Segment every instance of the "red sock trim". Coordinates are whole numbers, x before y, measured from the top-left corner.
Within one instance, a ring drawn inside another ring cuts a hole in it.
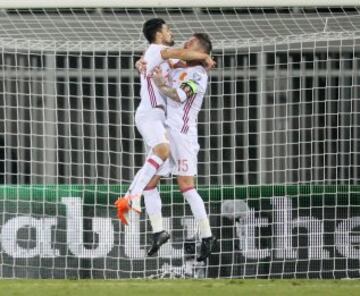
[[[150,158],[147,160],[151,165],[153,165],[154,166],[156,170],[158,170],[160,166],[156,161]]]
[[[149,191],[154,189],[158,187],[157,186],[153,186],[149,187],[148,186],[144,188],[144,191]]]
[[[183,193],[184,193],[191,190],[195,188],[194,186],[190,186],[192,187],[188,187],[182,190],[180,190],[182,194]]]

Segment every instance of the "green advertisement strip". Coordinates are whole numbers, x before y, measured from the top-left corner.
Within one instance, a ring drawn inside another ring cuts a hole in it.
[[[343,204],[359,204],[360,196],[360,185],[304,185],[276,185],[254,186],[212,186],[208,187],[202,186],[198,187],[198,191],[205,201],[220,201],[226,199],[252,199],[257,200],[265,198],[267,199],[276,196],[296,197],[318,199],[321,204],[327,203],[325,198],[337,196],[337,204],[343,200]],[[56,203],[61,197],[82,197],[84,203],[112,204],[117,198],[126,192],[127,186],[117,185],[2,185],[0,188],[0,201],[20,201],[49,202]],[[159,187],[160,192],[164,203],[182,202],[183,198],[177,186],[164,185]]]

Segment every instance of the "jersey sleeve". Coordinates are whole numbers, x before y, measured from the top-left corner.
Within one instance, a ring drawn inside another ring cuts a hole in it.
[[[205,93],[207,88],[208,82],[208,75],[205,69],[201,67],[200,69],[196,70],[192,73],[192,78],[198,85],[199,86],[198,93]]]
[[[207,88],[208,76],[206,72],[203,68],[195,68],[189,73],[188,74],[188,79],[185,81],[181,83],[180,88],[181,89],[187,94],[187,98],[191,97],[196,94],[203,94],[205,93]]]
[[[162,58],[161,53],[162,50],[167,48],[166,46],[162,45],[152,44],[148,49],[145,54],[144,57],[145,62],[146,60],[147,66],[147,75],[150,75],[154,69],[156,67],[163,63],[165,60]]]

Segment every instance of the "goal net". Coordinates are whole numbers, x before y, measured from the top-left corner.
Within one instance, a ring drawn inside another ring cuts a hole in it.
[[[337,7],[282,7],[167,7],[100,7],[108,1],[87,1],[96,5],[79,8],[45,7],[43,1],[33,1],[33,8],[16,7],[14,1],[1,1],[12,3],[0,11],[0,278],[129,278],[160,277],[297,278],[359,278],[360,271],[360,10],[357,6]],[[141,138],[134,125],[134,112],[139,102],[140,81],[134,65],[147,45],[141,33],[143,21],[153,17],[163,17],[172,28],[178,47],[195,32],[207,32],[212,39],[217,67],[210,72],[210,82],[198,123],[200,145],[197,187],[205,203],[214,235],[218,238],[218,245],[206,263],[196,263],[194,259],[199,245],[198,228],[172,177],[162,180],[160,188],[163,204],[164,226],[171,234],[171,239],[153,259],[145,256],[151,241],[151,232],[147,215],[132,216],[130,226],[121,225],[115,215],[114,200],[123,194],[144,160],[144,149]]]

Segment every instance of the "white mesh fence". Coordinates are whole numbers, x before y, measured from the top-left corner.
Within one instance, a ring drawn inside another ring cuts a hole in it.
[[[359,175],[360,73],[360,11],[358,7],[334,8],[239,8],[126,9],[122,8],[44,9],[9,9],[0,11],[0,183],[0,277],[55,278],[111,278],[161,276],[198,277],[285,277],[330,278],[359,277]],[[133,66],[146,46],[141,33],[142,22],[152,17],[162,17],[170,24],[179,47],[193,32],[206,32],[212,37],[217,68],[210,73],[209,90],[199,117],[199,141],[200,145],[198,187],[206,203],[215,235],[220,239],[214,254],[206,264],[195,265],[191,249],[197,229],[187,206],[170,178],[163,181],[162,192],[166,225],[172,233],[172,240],[154,260],[144,257],[151,233],[145,215],[135,219],[129,228],[118,225],[112,204],[116,197],[122,194],[143,162],[144,152],[141,139],[134,125],[134,112],[139,102],[139,78]],[[184,248],[185,241],[190,249]]]

